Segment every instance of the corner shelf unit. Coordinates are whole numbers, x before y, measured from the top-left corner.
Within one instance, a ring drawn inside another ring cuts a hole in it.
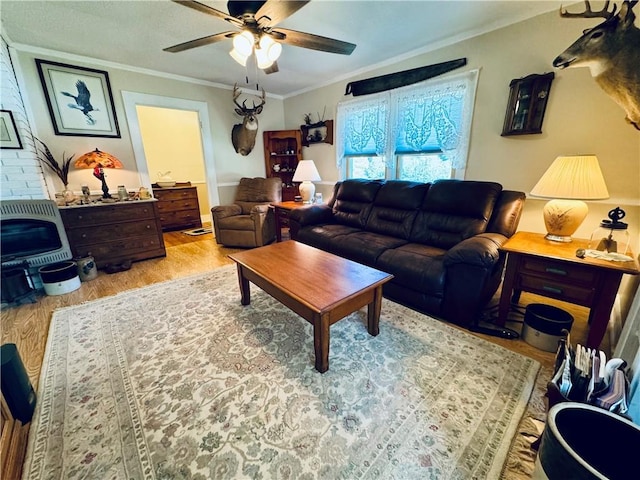
[[[293,183],[292,178],[299,162],[302,158],[301,148],[302,144],[301,134],[300,130],[283,130],[279,131],[267,131],[263,132],[265,162],[266,177],[279,177],[282,182],[282,201],[293,201],[295,196],[299,194],[297,185]]]

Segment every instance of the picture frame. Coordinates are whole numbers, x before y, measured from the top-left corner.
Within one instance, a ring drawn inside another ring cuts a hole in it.
[[[56,135],[121,138],[120,132],[115,110],[108,73],[105,71],[39,59],[35,59],[41,83],[54,129]]]
[[[22,149],[23,147],[12,112],[8,110],[0,110],[0,149]]]

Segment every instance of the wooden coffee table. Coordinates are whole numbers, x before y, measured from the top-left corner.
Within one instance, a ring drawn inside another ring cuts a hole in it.
[[[382,296],[382,285],[392,279],[392,275],[334,255],[304,244],[290,240],[229,255],[231,259],[237,263],[242,305],[250,305],[250,281],[256,285],[313,325],[314,333],[315,367],[321,374],[328,370],[330,326],[351,313],[368,305],[368,332],[373,336],[378,335]]]

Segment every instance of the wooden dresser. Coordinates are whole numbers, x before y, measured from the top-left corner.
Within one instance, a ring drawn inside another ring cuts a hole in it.
[[[160,214],[160,220],[163,230],[170,230],[190,228],[198,228],[202,226],[197,192],[197,188],[189,182],[178,183],[173,187],[160,187],[156,184],[152,184],[154,197],[158,200],[158,210]]]
[[[157,257],[166,256],[166,254],[159,217],[158,202],[153,200],[145,200],[63,207],[59,208],[73,255],[79,257],[94,256],[97,267],[101,268],[108,264],[116,265],[128,260],[135,261]]]

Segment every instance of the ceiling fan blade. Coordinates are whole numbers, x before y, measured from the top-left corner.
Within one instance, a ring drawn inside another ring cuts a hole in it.
[[[274,61],[272,65],[262,70],[266,74],[270,74],[275,73],[279,71],[278,65],[276,61]]]
[[[255,14],[255,19],[262,28],[266,28],[273,27],[294,13],[307,4],[310,0],[298,1],[274,0],[267,0],[258,10]]]
[[[191,8],[195,10],[209,15],[214,16],[229,22],[238,27],[242,27],[243,23],[240,19],[235,18],[227,13],[208,6],[194,0],[171,0],[175,3]]]
[[[180,52],[194,48],[203,46],[218,42],[229,38],[229,36],[234,34],[236,32],[223,32],[216,34],[207,36],[197,39],[182,43],[169,47],[163,49],[163,51],[174,53]]]
[[[283,28],[279,28],[271,33],[276,35],[283,34],[287,37],[278,41],[291,45],[310,49],[346,55],[350,55],[357,46],[354,44],[316,35]]]

